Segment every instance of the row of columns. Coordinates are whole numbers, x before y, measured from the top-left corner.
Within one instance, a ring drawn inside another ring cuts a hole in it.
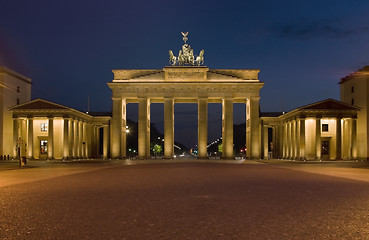
[[[111,153],[113,158],[126,158],[126,133],[125,129],[126,119],[126,99],[118,98],[113,98],[113,112],[111,140]],[[259,98],[246,99],[247,122],[248,122],[246,138],[246,144],[248,149],[249,157],[254,158],[260,158],[259,122]],[[139,115],[138,122],[138,157],[142,159],[150,157],[150,99],[146,98],[138,98]],[[222,101],[222,142],[223,145],[222,158],[233,158],[233,98],[224,98]],[[174,154],[174,98],[164,98],[164,158],[173,158]],[[197,99],[198,109],[198,158],[207,158],[208,119],[208,100],[205,96]]]
[[[99,151],[100,141],[100,126],[93,125],[82,121],[69,118],[63,118],[63,146],[62,144],[63,159],[76,158],[98,157],[100,155]],[[18,118],[14,118],[13,123],[13,146],[17,146],[19,139],[26,140],[26,154],[29,159],[34,159],[34,121],[32,117],[28,117],[25,121],[23,121]],[[49,117],[47,122],[48,126],[47,137],[47,155],[48,159],[55,159],[54,138],[54,117]],[[104,158],[107,158],[109,153],[109,125],[104,125],[103,128],[103,154]],[[16,147],[14,151],[14,156],[18,156]],[[22,121],[27,125],[23,126]],[[26,133],[22,132],[26,129]]]
[[[307,158],[306,141],[306,129],[305,118],[298,118],[283,123],[282,125],[274,126],[272,127],[273,131],[273,152],[272,150],[273,157],[280,157],[286,159],[291,159],[304,160]],[[342,159],[342,149],[346,152],[345,157],[356,159],[357,155],[357,140],[356,119],[344,119],[344,126],[348,125],[351,127],[344,127],[344,131],[342,131],[342,125],[341,120],[343,119],[337,116],[336,121],[335,137],[336,135],[336,159]],[[314,148],[315,159],[320,160],[322,156],[321,150],[322,142],[321,128],[322,124],[321,118],[317,117],[315,119],[315,132],[312,145]],[[263,157],[268,159],[268,130],[269,126],[263,126]],[[346,144],[342,145],[343,135]]]

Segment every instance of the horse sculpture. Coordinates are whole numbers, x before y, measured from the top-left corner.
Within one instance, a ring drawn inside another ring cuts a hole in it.
[[[199,66],[204,63],[204,50],[201,50],[199,56],[196,57],[195,63],[198,67]]]
[[[174,55],[172,51],[170,49],[169,51],[169,65],[170,63],[173,67],[177,62],[177,57],[175,56]]]

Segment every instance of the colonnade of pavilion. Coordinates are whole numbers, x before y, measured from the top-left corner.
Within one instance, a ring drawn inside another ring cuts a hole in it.
[[[40,140],[47,140],[47,152],[43,158],[52,159],[66,159],[83,158],[100,157],[100,138],[103,137],[103,157],[107,159],[109,155],[110,133],[110,117],[94,117],[76,110],[59,105],[41,99],[37,99],[10,109],[13,113],[13,141],[14,151],[13,156],[25,156],[30,159],[41,158],[40,147]],[[103,136],[100,136],[100,129],[103,129]]]
[[[262,152],[263,159],[269,158],[268,143],[268,129],[272,129],[272,143],[273,141],[272,157],[277,158],[301,160],[322,160],[322,139],[331,142],[334,146],[329,147],[335,151],[329,153],[330,157],[336,159],[357,159],[357,112],[357,108],[335,100],[328,99],[309,106],[300,108],[279,117],[262,117],[262,143],[263,147]],[[330,108],[315,110],[316,106],[329,106]],[[326,131],[322,130],[322,125],[326,125]]]
[[[96,157],[100,155],[98,146],[100,141],[100,130],[101,126],[96,126],[77,119],[64,118],[60,119],[51,117],[47,119],[47,159],[55,159],[55,150],[54,121],[63,121],[63,130],[62,145],[63,159]],[[30,117],[28,118],[13,118],[13,146],[16,146],[25,141],[27,145],[27,156],[30,160],[34,158],[34,118]],[[104,157],[107,157],[108,153],[108,140],[104,141]],[[104,134],[107,140],[108,138],[108,130],[104,130]],[[14,156],[17,156],[17,149],[14,149]],[[108,125],[103,127],[107,129]]]

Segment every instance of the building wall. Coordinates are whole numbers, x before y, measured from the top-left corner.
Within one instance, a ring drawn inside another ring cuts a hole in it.
[[[360,107],[361,111],[358,112],[357,125],[357,151],[359,159],[367,159],[369,156],[369,140],[368,129],[369,120],[368,122],[369,90],[369,85],[368,83],[369,79],[369,75],[360,75],[342,83],[341,84],[340,95],[342,101],[352,105],[352,98],[354,101],[354,105]],[[351,90],[353,86],[353,91]]]
[[[31,80],[11,70],[4,67],[0,67],[0,128],[0,155],[13,155],[13,121],[11,112],[9,110],[10,107],[17,105],[17,99],[19,99],[19,103],[23,103],[29,101],[31,98]]]
[[[322,140],[326,140],[325,139],[329,140],[329,159],[332,160],[336,159],[336,119],[323,118],[321,121],[321,124],[328,124],[328,132],[326,132],[322,131],[321,134]]]
[[[47,156],[48,155],[41,156],[40,153],[40,141],[43,140],[47,140],[48,135],[48,131],[41,131],[41,124],[46,124],[48,123],[48,119],[46,118],[42,118],[44,119],[34,119],[33,126],[33,151],[34,157],[35,159],[39,159],[43,157],[46,158]]]

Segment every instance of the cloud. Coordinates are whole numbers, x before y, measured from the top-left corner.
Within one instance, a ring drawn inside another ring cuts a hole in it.
[[[301,19],[295,22],[286,24],[282,24],[276,27],[278,34],[283,37],[287,38],[304,40],[307,39],[322,37],[322,38],[341,39],[350,37],[364,32],[368,32],[368,26],[349,26],[342,24],[340,20],[326,19],[317,20],[313,21],[309,21],[305,19]]]

